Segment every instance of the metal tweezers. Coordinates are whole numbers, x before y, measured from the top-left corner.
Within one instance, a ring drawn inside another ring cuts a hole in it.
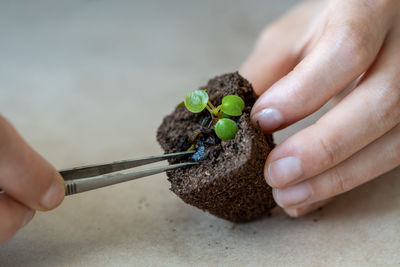
[[[108,163],[85,166],[61,170],[59,172],[65,180],[65,195],[67,196],[104,187],[152,175],[174,169],[197,164],[196,162],[187,162],[151,168],[142,170],[125,172],[117,172],[124,170],[145,165],[152,163],[183,156],[193,154],[195,151],[187,151],[161,155],[129,160],[125,160]]]

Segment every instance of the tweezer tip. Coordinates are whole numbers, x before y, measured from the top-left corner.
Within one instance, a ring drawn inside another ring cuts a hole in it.
[[[183,151],[177,152],[167,153],[163,155],[172,155],[170,156],[174,155],[179,156],[179,155],[192,154],[196,152],[193,150],[189,151]]]
[[[198,162],[185,162],[181,163],[178,163],[170,165],[169,166],[177,168],[189,166],[198,165]]]

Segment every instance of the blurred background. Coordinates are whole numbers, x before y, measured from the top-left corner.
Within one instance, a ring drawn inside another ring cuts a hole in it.
[[[184,1],[180,0],[164,1],[159,0],[141,1],[2,1],[0,5],[0,49],[1,53],[0,70],[0,111],[12,121],[23,135],[53,163],[59,168],[89,161],[106,160],[132,155],[149,154],[159,151],[154,135],[163,116],[172,111],[173,107],[182,100],[186,93],[206,83],[208,79],[222,73],[236,71],[251,50],[259,31],[269,22],[294,4],[295,0],[275,1],[256,0],[246,1]]]
[[[237,70],[250,52],[259,32],[269,23],[295,4],[296,0],[206,0],[200,1],[168,0],[126,1],[84,0],[56,1],[48,0],[26,1],[0,0],[0,112],[12,122],[29,143],[59,169],[73,166],[162,153],[155,139],[155,132],[163,117],[179,103],[187,92],[196,89],[216,75]],[[37,214],[34,220],[9,242],[0,246],[0,266],[92,266],[115,265],[119,266],[152,265],[273,265],[297,264],[311,266],[359,263],[383,260],[387,263],[400,263],[394,256],[400,246],[399,239],[398,206],[400,199],[396,190],[396,177],[376,180],[340,197],[322,210],[296,220],[289,219],[279,208],[268,218],[251,223],[238,225],[217,218],[185,204],[170,191],[166,176],[162,174],[136,181],[67,198],[59,208],[50,212]],[[315,120],[315,116],[276,135],[278,143],[301,127]]]

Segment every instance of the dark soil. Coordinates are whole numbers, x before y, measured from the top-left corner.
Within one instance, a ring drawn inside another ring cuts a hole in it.
[[[236,222],[243,222],[252,220],[267,214],[275,205],[270,188],[265,181],[263,173],[264,164],[268,154],[274,146],[271,135],[264,135],[258,127],[253,126],[250,120],[250,110],[256,99],[250,84],[236,72],[219,76],[210,80],[207,85],[200,88],[207,90],[211,102],[215,105],[219,105],[224,96],[234,94],[243,98],[246,104],[243,114],[236,118],[239,130],[236,135],[235,139],[221,142],[212,130],[207,130],[208,119],[210,116],[207,110],[197,114],[191,113],[184,108],[176,108],[173,113],[165,117],[157,133],[157,139],[166,153],[185,151],[192,145],[190,138],[196,130],[202,129],[201,133],[194,142],[197,152],[191,157],[178,160],[183,161],[191,160],[198,161],[200,164],[167,172],[171,186],[171,190],[187,203],[222,218]]]

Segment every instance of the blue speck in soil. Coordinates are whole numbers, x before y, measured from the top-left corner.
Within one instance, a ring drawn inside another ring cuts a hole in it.
[[[203,160],[205,149],[204,145],[200,145],[197,149],[197,151],[193,154],[192,159],[196,162],[200,161],[202,158]]]

